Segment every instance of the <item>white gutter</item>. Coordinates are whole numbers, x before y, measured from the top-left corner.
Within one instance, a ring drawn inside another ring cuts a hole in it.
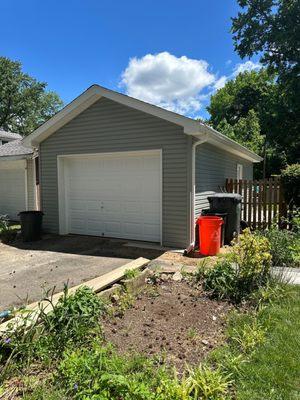
[[[208,134],[204,134],[201,139],[197,140],[197,142],[193,143],[192,148],[192,181],[191,194],[190,215],[190,224],[191,230],[190,234],[191,242],[187,249],[185,251],[187,254],[193,250],[195,245],[195,187],[196,165],[196,147],[208,141]]]

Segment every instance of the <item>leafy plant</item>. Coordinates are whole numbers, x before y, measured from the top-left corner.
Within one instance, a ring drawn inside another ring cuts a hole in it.
[[[216,400],[222,400],[226,399],[228,394],[229,388],[232,383],[230,375],[225,376],[220,369],[213,369],[205,365],[201,365],[193,370],[189,369],[189,375],[187,379],[188,386],[190,387],[191,399]]]
[[[238,344],[239,348],[244,352],[253,351],[256,347],[258,345],[262,344],[265,340],[265,336],[266,330],[259,323],[256,318],[250,324],[246,324],[242,329],[234,329],[230,339]]]
[[[17,230],[11,227],[9,223],[9,219],[7,215],[0,215],[0,237],[2,242],[6,244],[11,242],[15,239],[17,232]]]
[[[296,231],[289,231],[284,229],[280,230],[275,226],[261,233],[269,240],[270,246],[270,251],[272,258],[272,262],[273,266],[286,267],[298,267],[300,264],[300,233]]]
[[[53,305],[51,297],[45,300],[52,304],[53,310],[49,313],[45,313],[45,306],[40,306],[39,314],[37,320],[34,324],[28,324],[32,314],[24,314],[23,323],[19,324],[18,328],[12,326],[11,331],[7,331],[5,336],[2,341],[0,348],[0,360],[5,361],[7,367],[9,361],[16,359],[20,362],[30,363],[33,359],[38,359],[44,361],[51,361],[55,358],[59,358],[64,350],[68,346],[88,343],[95,333],[101,333],[101,327],[99,323],[99,319],[104,310],[104,306],[102,302],[92,290],[83,286],[76,290],[75,294],[68,294],[68,290],[65,286],[64,294],[59,300],[57,304]]]
[[[232,251],[227,256],[220,259],[213,268],[208,268],[202,273],[204,278],[204,288],[209,291],[212,296],[222,299],[226,298],[237,303],[250,296],[250,294],[267,284],[270,278],[270,265],[271,261],[270,246],[267,238],[257,235],[251,233],[249,229],[246,229],[237,241],[235,239]]]
[[[128,269],[126,270],[125,270],[124,274],[124,278],[127,279],[132,279],[138,276],[140,272],[138,269]]]

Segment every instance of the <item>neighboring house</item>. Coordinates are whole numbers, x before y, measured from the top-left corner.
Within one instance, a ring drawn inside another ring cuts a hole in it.
[[[18,212],[30,209],[36,209],[36,194],[34,168],[33,151],[31,148],[25,147],[22,143],[22,137],[18,134],[1,130],[0,131],[0,215],[6,214],[13,220],[18,220]]]
[[[195,227],[195,217],[204,208],[208,207],[207,195],[220,190],[225,184],[225,179],[231,177],[252,178],[253,163],[262,161],[258,155],[202,123],[105,88],[93,85],[48,121],[23,140],[24,145],[35,147],[40,156],[41,208],[44,213],[44,228],[50,232],[64,234],[72,233],[159,242],[165,246],[187,247],[194,241]]]

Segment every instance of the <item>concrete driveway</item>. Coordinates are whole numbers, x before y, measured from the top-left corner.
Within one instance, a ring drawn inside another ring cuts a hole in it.
[[[159,251],[123,246],[126,242],[118,240],[111,240],[95,237],[69,235],[65,236],[55,236],[51,235],[40,241],[27,244],[17,241],[10,245],[0,244],[0,311],[13,306],[18,306],[31,303],[42,298],[48,290],[55,288],[55,292],[62,291],[65,282],[71,287],[104,274],[118,267],[127,263],[131,260],[141,256],[152,258],[159,256]]]

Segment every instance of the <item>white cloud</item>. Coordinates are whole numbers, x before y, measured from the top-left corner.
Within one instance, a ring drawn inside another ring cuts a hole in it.
[[[207,62],[203,60],[191,59],[185,56],[177,57],[167,52],[163,52],[158,54],[148,54],[140,58],[132,58],[122,75],[121,85],[125,88],[126,93],[131,96],[176,112],[187,115],[193,115],[200,110],[205,90],[216,82],[216,76],[209,71],[209,66]]]
[[[217,80],[214,84],[215,91],[216,90],[218,90],[225,86],[226,81],[227,83],[228,77],[224,76],[223,76]]]
[[[262,67],[260,63],[256,63],[249,60],[244,63],[240,63],[236,64],[234,69],[233,72],[233,76],[235,76],[241,73],[248,71],[256,71],[260,69]]]

